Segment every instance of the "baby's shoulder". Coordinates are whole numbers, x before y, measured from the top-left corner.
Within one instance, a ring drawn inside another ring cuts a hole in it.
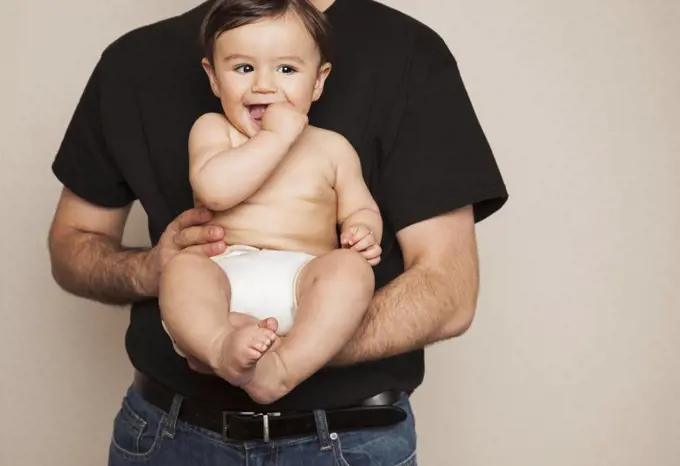
[[[190,131],[189,138],[190,147],[195,146],[202,146],[207,143],[212,144],[238,144],[237,131],[223,114],[217,113],[207,113],[200,116],[194,123]]]
[[[196,130],[209,129],[219,129],[230,128],[231,125],[227,118],[222,114],[214,112],[202,114],[194,123],[192,129]]]
[[[356,152],[350,142],[340,133],[330,130],[309,125],[306,129],[304,135],[307,145],[310,148],[333,157],[356,156]]]
[[[344,136],[337,132],[312,125],[308,125],[304,132],[304,136],[317,142],[336,144],[346,140]]]

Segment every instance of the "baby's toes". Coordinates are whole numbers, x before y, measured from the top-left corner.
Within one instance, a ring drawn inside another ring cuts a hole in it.
[[[262,352],[264,352],[269,349],[276,338],[276,335],[272,332],[266,329],[261,329],[262,331],[257,332],[253,339],[252,343],[252,347]]]
[[[253,346],[249,347],[244,349],[246,350],[243,353],[244,361],[244,365],[248,365],[248,364],[258,360],[262,357],[262,353],[266,350],[261,350]]]

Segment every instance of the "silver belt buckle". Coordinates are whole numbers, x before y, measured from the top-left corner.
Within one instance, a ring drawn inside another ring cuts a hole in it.
[[[277,417],[281,415],[281,413],[273,412],[275,413],[266,413],[262,414],[263,420],[263,441],[267,443],[270,441],[269,416],[276,417]]]
[[[281,416],[281,412],[261,413],[250,412],[228,411],[223,411],[223,429],[222,433],[223,435],[223,439],[228,440],[228,415],[237,415],[246,416],[257,417],[261,416],[263,423],[263,441],[267,444],[270,440],[270,436],[269,417],[276,417]]]

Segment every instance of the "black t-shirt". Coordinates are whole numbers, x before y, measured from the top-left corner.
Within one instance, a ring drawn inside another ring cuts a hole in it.
[[[375,270],[377,287],[382,287],[403,271],[403,260],[394,232],[406,226],[472,203],[477,222],[499,209],[507,198],[506,188],[460,77],[456,61],[439,35],[418,21],[372,0],[337,0],[326,12],[331,24],[333,68],[320,101],[312,105],[309,123],[344,134],[359,154],[366,180],[384,215],[383,257]],[[53,165],[53,172],[67,188],[94,204],[113,207],[139,200],[148,215],[148,228],[153,245],[173,218],[193,205],[188,175],[188,134],[193,123],[202,113],[222,111],[199,62],[202,57],[198,39],[200,23],[209,6],[209,1],[184,14],[130,32],[107,47],[93,71],[75,111]],[[256,410],[249,396],[220,379],[191,372],[184,359],[175,354],[171,342],[161,327],[157,300],[151,299],[133,304],[125,346],[134,367],[186,396],[205,397],[223,409]],[[414,390],[424,378],[423,350],[345,368],[322,369],[283,399],[267,408],[272,411],[348,405],[387,389]]]

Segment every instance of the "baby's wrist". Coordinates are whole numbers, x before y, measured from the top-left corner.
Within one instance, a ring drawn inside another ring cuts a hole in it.
[[[289,141],[286,137],[279,133],[275,131],[262,128],[259,134],[278,148],[286,152],[292,145],[292,141]]]

